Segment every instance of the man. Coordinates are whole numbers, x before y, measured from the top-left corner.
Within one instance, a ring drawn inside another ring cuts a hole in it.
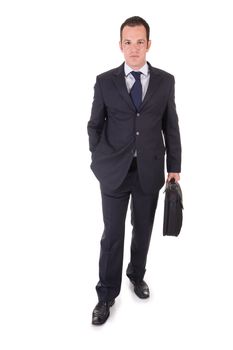
[[[164,184],[164,156],[166,151],[167,160],[168,182],[172,177],[178,182],[181,168],[181,146],[178,120],[174,98],[174,78],[171,74],[151,66],[146,60],[146,55],[150,48],[151,44],[149,37],[149,26],[145,20],[136,16],[128,19],[121,25],[120,36],[120,48],[126,61],[119,67],[97,76],[91,115],[88,125],[89,143],[92,154],[92,162],[91,167],[100,184],[104,225],[104,230],[101,241],[101,247],[99,263],[99,281],[96,287],[99,300],[93,311],[92,318],[92,324],[97,325],[103,324],[107,319],[110,313],[110,309],[120,292],[122,273],[125,221],[129,199],[131,194],[131,221],[133,228],[131,246],[131,255],[127,270],[127,275],[134,287],[135,294],[140,298],[144,299],[149,297],[149,288],[144,279],[147,256],[159,191]]]

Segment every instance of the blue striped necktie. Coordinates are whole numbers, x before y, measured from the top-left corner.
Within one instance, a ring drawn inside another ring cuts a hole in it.
[[[142,102],[142,88],[141,81],[140,77],[142,73],[141,72],[137,72],[133,71],[131,73],[135,79],[135,82],[131,89],[130,94],[132,100],[138,112],[140,106]]]

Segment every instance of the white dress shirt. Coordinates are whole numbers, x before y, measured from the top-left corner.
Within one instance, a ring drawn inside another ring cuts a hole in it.
[[[147,63],[145,63],[145,64],[139,71],[142,73],[140,77],[142,86],[142,102],[146,94],[148,88],[150,75],[149,72],[149,68]],[[133,85],[134,85],[135,79],[132,74],[130,74],[133,69],[130,67],[125,63],[124,65],[125,79],[128,92],[130,93],[130,91]]]

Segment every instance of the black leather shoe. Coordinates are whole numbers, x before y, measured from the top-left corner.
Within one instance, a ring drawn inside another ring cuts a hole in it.
[[[130,280],[134,286],[134,291],[135,293],[139,298],[144,299],[149,298],[150,294],[149,288],[145,281],[143,280],[139,282],[133,281],[135,280]]]
[[[110,312],[110,307],[115,303],[115,299],[112,300],[108,302],[100,301],[99,301],[97,305],[95,307],[92,314],[92,324],[95,325],[101,325],[104,323],[105,323],[109,316]]]

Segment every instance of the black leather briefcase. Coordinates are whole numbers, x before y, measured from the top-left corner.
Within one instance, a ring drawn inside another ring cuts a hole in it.
[[[175,183],[175,179],[171,179],[171,181],[167,182],[165,190],[164,212],[163,231],[163,235],[172,236],[178,236],[181,230],[183,219],[183,204],[182,193],[180,185],[176,182]]]

